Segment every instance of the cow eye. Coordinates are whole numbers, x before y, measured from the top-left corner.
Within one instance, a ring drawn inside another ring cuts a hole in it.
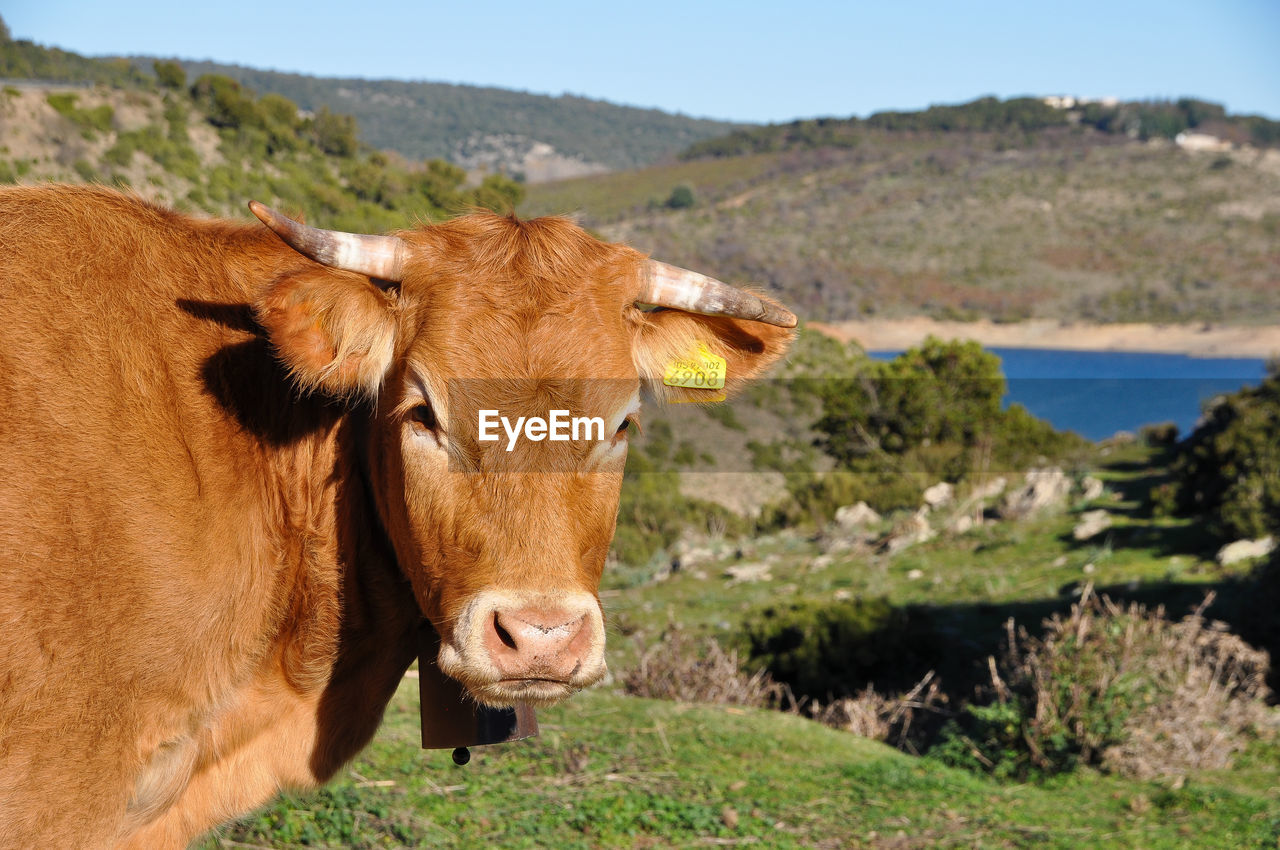
[[[636,430],[639,431],[639,426],[637,421],[633,417],[628,416],[620,424],[615,434],[615,439],[622,438],[627,435],[633,425],[636,426]]]
[[[438,423],[433,409],[431,405],[427,403],[422,403],[413,407],[410,412],[410,418],[415,427],[426,430],[436,430]]]

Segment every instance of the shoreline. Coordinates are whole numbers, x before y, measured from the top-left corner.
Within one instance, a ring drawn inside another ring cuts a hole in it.
[[[843,342],[855,341],[868,351],[895,351],[917,346],[928,337],[974,340],[987,348],[1019,348],[1173,354],[1181,354],[1193,357],[1241,357],[1266,359],[1280,354],[1280,326],[1239,326],[1202,323],[1188,324],[1094,324],[1043,319],[1014,323],[943,321],[922,317],[900,319],[809,322],[807,327]]]

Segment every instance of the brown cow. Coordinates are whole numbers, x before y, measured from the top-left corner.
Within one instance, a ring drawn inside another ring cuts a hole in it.
[[[485,704],[552,703],[602,677],[604,636],[597,587],[615,523],[629,424],[641,382],[660,382],[664,366],[701,342],[727,360],[729,389],[756,375],[785,351],[795,317],[766,301],[592,238],[568,221],[473,215],[384,238],[312,230],[256,205],[267,226],[192,219],[104,189],[65,186],[0,190],[0,694],[0,847],[181,847],[207,828],[268,801],[280,789],[318,786],[368,742],[415,651],[415,629],[424,615],[441,635],[440,666]],[[501,443],[478,443],[471,419],[481,409],[545,417],[550,403],[606,421],[604,440],[529,443],[510,455]],[[558,464],[552,472],[520,468],[534,459]]]

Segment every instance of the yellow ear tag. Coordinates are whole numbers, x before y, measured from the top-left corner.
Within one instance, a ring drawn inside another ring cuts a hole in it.
[[[720,390],[724,389],[727,370],[726,360],[710,350],[705,343],[699,341],[693,351],[679,359],[673,360],[666,366],[663,383],[668,386],[707,390]],[[689,399],[696,401],[717,401],[724,400],[724,393],[718,393],[719,398]]]

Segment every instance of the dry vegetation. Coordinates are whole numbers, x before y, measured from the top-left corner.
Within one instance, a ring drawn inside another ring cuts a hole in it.
[[[1226,154],[1189,154],[1164,141],[1136,142],[1067,130],[1042,135],[1015,149],[978,134],[916,135],[867,132],[854,149],[803,151],[694,162],[531,189],[529,210],[581,209],[583,221],[613,239],[626,240],[664,259],[708,271],[737,283],[755,283],[778,293],[805,318],[826,320],[923,314],[941,318],[994,318],[1007,321],[1034,317],[1099,321],[1270,321],[1278,316],[1280,208],[1280,151],[1243,151]],[[668,209],[662,202],[677,184],[691,185],[698,203],[688,209]]]
[[[1211,594],[1194,612],[1174,623],[1162,608],[1148,609],[1133,602],[1124,607],[1087,587],[1066,616],[1055,615],[1044,623],[1044,633],[1038,637],[1009,622],[1006,652],[998,664],[991,659],[988,704],[970,706],[965,717],[944,730],[940,751],[944,759],[961,765],[971,760],[997,775],[1016,776],[1061,772],[1084,764],[1129,777],[1185,776],[1189,771],[1230,767],[1233,756],[1258,736],[1272,734],[1266,680],[1270,665],[1267,653],[1248,644],[1221,623],[1207,620],[1203,611],[1213,602]]]
[[[794,703],[787,689],[777,683],[764,671],[744,672],[737,651],[724,649],[714,638],[698,639],[674,624],[643,652],[637,665],[624,675],[623,684],[626,693],[636,696],[691,702],[777,708]]]

